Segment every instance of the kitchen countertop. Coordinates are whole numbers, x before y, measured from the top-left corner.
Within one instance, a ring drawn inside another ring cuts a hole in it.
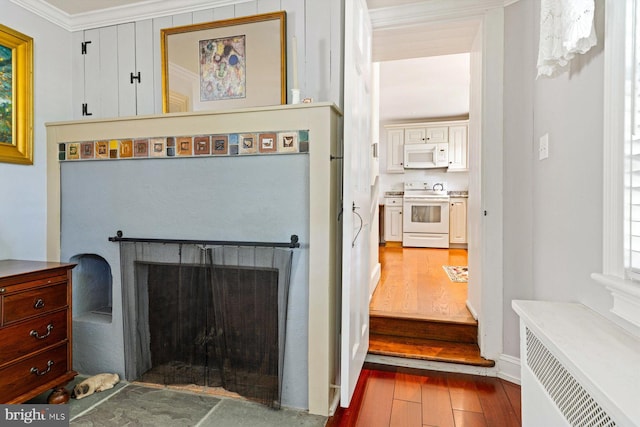
[[[404,191],[387,191],[384,193],[384,197],[401,197],[404,195]]]

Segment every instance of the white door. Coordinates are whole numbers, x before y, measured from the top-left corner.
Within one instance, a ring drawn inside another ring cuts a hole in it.
[[[368,350],[369,326],[369,287],[370,269],[369,264],[371,213],[371,193],[370,172],[372,160],[371,139],[371,24],[365,0],[351,0],[346,2],[345,10],[344,131],[343,232],[342,307],[341,346],[341,406],[348,407]]]

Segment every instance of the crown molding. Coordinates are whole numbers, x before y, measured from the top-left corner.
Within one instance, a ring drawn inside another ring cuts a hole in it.
[[[453,2],[449,0],[430,0],[432,1],[376,9],[370,10],[371,21],[374,29],[387,29],[402,26],[461,19],[480,16],[484,14],[487,10],[502,7],[515,3],[520,0],[457,0]]]
[[[69,31],[77,31],[142,20],[174,15],[246,2],[247,0],[149,0],[138,3],[90,12],[71,15],[60,10],[43,1],[37,0],[9,0],[13,3]]]

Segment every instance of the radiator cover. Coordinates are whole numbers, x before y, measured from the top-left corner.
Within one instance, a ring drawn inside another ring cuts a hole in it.
[[[617,425],[587,390],[567,371],[558,360],[544,345],[529,328],[525,328],[526,334],[526,363],[545,390],[549,397],[555,404],[570,425],[578,427],[610,427]]]

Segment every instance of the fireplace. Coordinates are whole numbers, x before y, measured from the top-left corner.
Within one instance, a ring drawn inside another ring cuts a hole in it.
[[[129,379],[133,358],[129,350],[139,343],[128,335],[138,320],[124,305],[132,296],[123,278],[136,274],[135,269],[121,263],[120,244],[109,241],[115,230],[122,229],[130,236],[164,239],[213,239],[237,241],[280,241],[294,233],[299,234],[301,247],[292,251],[291,276],[286,314],[286,334],[284,362],[278,373],[282,378],[282,406],[307,410],[312,413],[326,415],[337,392],[338,376],[338,301],[340,213],[338,174],[342,163],[333,159],[341,153],[337,144],[341,134],[340,112],[330,104],[314,103],[218,112],[95,120],[47,124],[48,192],[48,211],[53,215],[48,224],[48,256],[52,259],[68,260],[79,255],[90,254],[89,266],[104,264],[105,274],[91,275],[100,286],[100,298],[74,307],[73,334],[74,369],[85,375],[112,372]],[[173,136],[273,132],[295,132],[304,137],[307,151],[280,154],[264,153],[215,156],[197,155],[166,158],[94,159],[67,160],[57,163],[62,146],[90,141],[134,140]],[[74,274],[74,298],[92,294],[92,284],[85,284]],[[175,258],[141,262],[141,264],[179,264]],[[237,266],[251,268],[242,258]],[[284,307],[279,307],[278,315],[283,316]]]
[[[280,407],[285,343],[287,302],[292,256],[292,250],[268,247],[215,246],[185,243],[120,242],[123,285],[123,298],[125,357],[125,374],[127,379],[167,385],[187,384],[222,388],[273,407]]]

